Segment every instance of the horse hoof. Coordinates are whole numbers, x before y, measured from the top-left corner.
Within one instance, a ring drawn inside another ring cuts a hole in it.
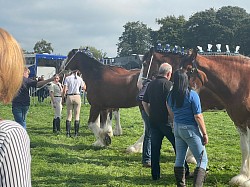
[[[107,134],[105,134],[105,136],[103,140],[105,145],[105,146],[109,146],[111,143],[111,137]]]

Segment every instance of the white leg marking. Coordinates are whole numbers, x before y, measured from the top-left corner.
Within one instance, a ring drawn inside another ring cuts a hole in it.
[[[229,183],[231,185],[235,185],[247,187],[250,187],[250,182],[248,181],[250,178],[250,141],[250,131],[248,127],[246,133],[241,131],[239,128],[238,131],[240,135],[240,143],[242,155],[242,163],[241,167],[240,174],[239,174],[231,179]]]
[[[116,111],[113,112],[113,113],[115,121],[116,121],[116,125],[114,131],[114,135],[117,136],[122,135],[122,128],[120,122],[120,110]]]
[[[97,146],[103,147],[105,145],[102,140],[103,140],[103,129],[99,129],[101,128],[97,125],[98,121],[96,124],[96,122],[92,123],[93,122],[89,123],[89,127],[94,134],[95,138],[96,136],[97,141],[92,145]],[[99,124],[100,124],[100,120],[99,119]]]
[[[187,154],[186,157],[186,161],[189,163],[197,164],[197,163],[190,149],[188,148]]]
[[[144,132],[143,135],[138,139],[136,143],[130,146],[126,149],[126,152],[131,153],[142,153],[143,142],[144,138]]]
[[[108,112],[106,118],[107,120],[104,122],[103,127],[103,132],[102,133],[104,134],[100,135],[103,137],[106,132],[111,138],[113,135],[112,122],[109,117],[109,116]]]
[[[126,149],[126,152],[131,153],[142,153],[142,150],[144,138],[145,134],[144,135],[145,131],[145,123],[143,119],[142,119],[144,127],[143,131],[143,135],[136,141],[136,143],[130,146]]]
[[[93,146],[98,147],[105,147],[105,146],[99,138],[97,141],[92,144]]]

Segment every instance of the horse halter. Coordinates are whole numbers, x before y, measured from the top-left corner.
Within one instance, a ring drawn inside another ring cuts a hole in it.
[[[192,61],[192,66],[191,70],[187,72],[187,74],[190,80],[190,76],[195,73],[196,73],[197,77],[198,77],[202,84],[202,87],[204,85],[204,81],[203,81],[201,76],[198,70],[197,65],[195,60]]]
[[[146,77],[141,77],[141,79],[146,80],[152,80],[148,78],[149,72],[151,68],[152,60],[153,62],[153,55],[154,57],[153,53],[150,59],[149,66],[147,72]]]
[[[181,63],[179,67],[181,69],[185,68],[187,71],[188,78],[190,79],[191,75],[196,74],[199,80],[201,81],[203,87],[204,83],[204,81],[203,81],[201,76],[198,70],[195,58],[193,61],[192,59],[192,68],[189,70],[188,71],[186,67],[184,67],[184,65],[185,61],[184,63],[185,58]]]
[[[67,67],[67,66],[72,60],[76,55],[76,54],[82,50],[78,49],[75,53],[68,61],[68,62],[62,65],[63,66],[62,70],[57,74],[60,74],[64,72],[66,67]],[[65,61],[67,61],[68,58],[67,57]]]

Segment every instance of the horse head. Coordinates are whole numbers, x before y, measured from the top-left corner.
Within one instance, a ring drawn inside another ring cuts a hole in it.
[[[152,77],[152,75],[158,74],[158,71],[161,64],[166,62],[170,64],[172,66],[173,70],[173,71],[177,70],[180,66],[182,58],[183,58],[183,54],[169,51],[155,51],[154,48],[152,48],[144,55],[143,60],[143,65],[142,70],[143,68],[142,77],[144,77],[146,79],[151,79]]]
[[[72,49],[68,54],[66,59],[63,62],[60,68],[60,72],[69,70],[76,70],[77,68],[77,63],[73,63],[76,61],[77,61],[77,54],[81,51],[77,49]]]
[[[197,50],[195,49],[190,49],[189,51],[188,49],[187,55],[184,56],[181,60],[180,68],[185,69],[189,78],[190,86],[198,92],[199,92],[200,88],[208,81],[206,74],[202,71],[197,68],[196,58],[197,56]]]
[[[193,68],[193,62],[196,58],[197,52],[193,50],[189,50],[187,54],[183,54],[178,52],[166,51],[155,51],[154,48],[151,48],[150,51],[145,54],[143,58],[142,75],[143,79],[152,79],[152,76],[158,74],[158,71],[161,64],[166,62],[170,64],[172,66],[173,72],[180,68],[182,68],[186,69],[190,79],[190,86],[194,88],[194,89],[198,91],[207,80],[207,78],[204,72],[202,72],[196,68],[196,69]]]

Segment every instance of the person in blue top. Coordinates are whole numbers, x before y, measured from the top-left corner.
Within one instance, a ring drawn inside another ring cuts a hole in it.
[[[177,187],[185,187],[185,172],[184,165],[187,149],[189,147],[193,154],[197,162],[197,165],[194,174],[194,186],[199,187],[203,186],[203,182],[206,174],[206,170],[208,162],[207,154],[205,146],[208,142],[208,137],[203,116],[201,106],[199,95],[193,90],[189,89],[189,82],[188,77],[184,69],[178,69],[174,74],[174,83],[167,100],[167,105],[169,112],[169,114],[173,117],[174,131],[176,150],[176,159],[174,169]]]

